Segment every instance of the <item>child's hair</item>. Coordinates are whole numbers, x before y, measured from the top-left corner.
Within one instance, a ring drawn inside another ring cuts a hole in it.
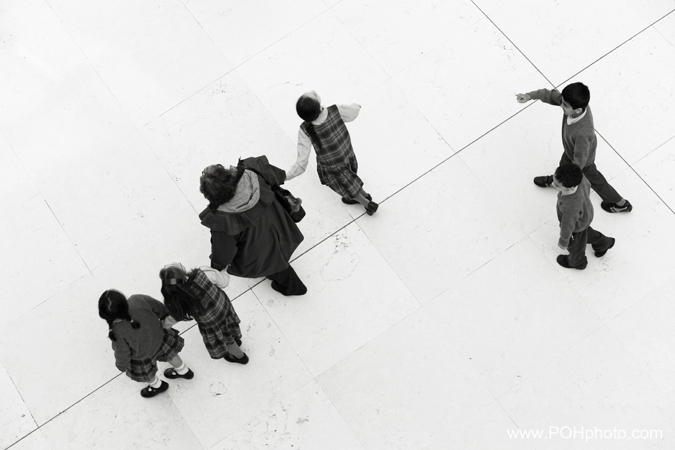
[[[589,103],[590,99],[590,93],[589,88],[582,83],[577,82],[567,85],[561,92],[562,96],[567,103],[569,103],[572,108],[577,109],[585,109]]]
[[[196,311],[203,312],[203,307],[200,301],[186,287],[186,285],[192,285],[197,269],[194,269],[187,274],[188,278],[184,280],[186,274],[179,268],[175,266],[169,266],[160,270],[159,276],[162,282],[161,291],[164,298],[164,303],[172,317],[179,321],[188,320],[192,320]]]
[[[317,118],[321,112],[321,104],[313,98],[303,95],[298,100],[296,104],[296,110],[298,114],[305,122],[307,127],[307,131],[316,151],[321,152],[321,143],[313,124],[311,122]]]
[[[239,161],[236,174],[234,174],[229,170],[224,168],[221,164],[217,164],[209,166],[204,169],[200,178],[200,191],[209,202],[209,208],[215,210],[221,205],[231,200],[235,196],[237,185],[242,176],[245,169],[243,163]]]
[[[555,174],[555,178],[559,180],[562,185],[567,188],[571,188],[577,186],[582,182],[583,178],[583,173],[581,169],[576,164],[570,163],[566,163],[568,164],[563,164],[556,169]]]
[[[307,96],[303,94],[296,102],[296,109],[297,113],[304,121],[309,122],[313,121],[318,117],[321,112],[321,107],[320,102],[313,98]]]
[[[99,308],[99,316],[108,323],[109,331],[108,337],[113,341],[117,341],[112,329],[113,325],[113,321],[117,319],[127,321],[131,323],[132,328],[136,329],[140,328],[140,323],[133,320],[128,311],[128,302],[123,293],[113,289],[111,289],[104,292],[99,299],[98,310]]]

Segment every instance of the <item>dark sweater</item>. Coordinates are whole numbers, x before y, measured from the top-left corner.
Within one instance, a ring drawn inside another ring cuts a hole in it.
[[[567,116],[563,113],[562,126],[562,138],[565,155],[582,169],[594,163],[597,146],[597,137],[594,128],[594,122],[590,106],[586,106],[585,116],[577,122],[570,125],[567,124]],[[549,104],[559,106],[561,105],[561,94],[556,90],[541,89],[528,93],[532,100],[533,98]]]
[[[160,347],[164,336],[164,331],[161,320],[169,315],[167,308],[160,302],[147,295],[133,295],[128,298],[130,316],[141,325],[139,329],[133,329],[131,323],[127,321],[114,322],[112,329],[116,338],[111,344],[115,354],[116,366],[121,371],[126,371],[131,360],[141,360],[153,357]]]
[[[564,195],[559,191],[557,201],[557,214],[560,225],[560,235],[559,244],[564,247],[568,247],[572,233],[576,233],[584,230],[590,226],[593,218],[593,207],[590,198],[590,183],[585,176],[574,194]]]

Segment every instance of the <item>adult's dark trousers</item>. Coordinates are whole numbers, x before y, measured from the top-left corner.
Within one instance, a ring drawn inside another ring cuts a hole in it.
[[[618,193],[608,182],[602,173],[598,171],[595,162],[583,168],[582,171],[590,183],[592,188],[601,198],[604,202],[617,203],[623,199]],[[560,163],[560,165],[573,163],[573,161],[563,153]]]
[[[290,264],[285,270],[274,274],[268,275],[267,278],[273,281],[276,281],[280,288],[280,292],[284,295],[302,295],[306,293],[307,289]]]
[[[592,245],[593,250],[597,252],[600,251],[607,250],[611,244],[611,239],[589,226],[587,229],[572,234],[568,248],[569,255],[568,262],[570,266],[575,267],[585,266],[587,263],[587,259],[585,255],[586,245],[588,244]]]

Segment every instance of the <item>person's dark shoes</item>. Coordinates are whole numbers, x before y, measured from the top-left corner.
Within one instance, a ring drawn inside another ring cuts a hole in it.
[[[176,379],[178,378],[191,379],[194,377],[194,373],[192,370],[188,369],[188,371],[184,374],[180,374],[174,369],[176,368],[169,368],[164,371],[164,376],[169,379]]]
[[[244,353],[244,356],[241,358],[237,358],[230,354],[231,353],[227,353],[222,357],[227,361],[233,363],[238,363],[243,365],[248,364],[249,360],[248,356]]]
[[[616,203],[607,202],[603,201],[601,204],[602,209],[610,213],[631,212],[633,208],[629,201],[626,200],[624,205],[620,206]]]
[[[611,241],[610,245],[605,249],[601,251],[597,251],[594,253],[596,257],[601,257],[605,255],[609,249],[613,248],[614,245],[616,240],[614,239],[616,238],[609,238]]]
[[[162,380],[160,387],[158,388],[154,388],[150,386],[145,387],[141,391],[141,396],[145,398],[150,398],[155,396],[161,393],[166,391],[169,387],[169,384],[163,381]]]
[[[376,203],[372,201],[371,200],[366,208],[366,213],[371,216],[378,210],[379,205]]]
[[[307,289],[304,285],[300,291],[290,294],[285,291],[280,284],[275,281],[272,281],[271,285],[272,289],[273,289],[278,292],[285,296],[298,295],[303,295],[307,293]]]
[[[568,255],[559,255],[556,260],[559,265],[565,268],[575,269],[579,270],[583,270],[587,267],[587,263],[585,263],[579,266],[574,267],[569,264],[569,259]]]
[[[534,178],[534,184],[542,188],[551,187],[551,186],[553,182],[553,178],[552,174],[547,176],[538,176]]]
[[[350,199],[345,197],[342,197],[341,200],[344,204],[353,205],[360,203],[358,201],[354,199]],[[372,200],[372,196],[370,194],[366,194],[365,197],[368,201]]]

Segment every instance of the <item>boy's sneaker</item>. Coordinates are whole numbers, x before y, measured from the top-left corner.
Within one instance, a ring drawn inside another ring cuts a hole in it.
[[[547,176],[539,176],[534,178],[534,184],[542,188],[551,187],[551,186],[553,182],[553,178],[552,174]]]
[[[613,248],[614,245],[616,240],[614,239],[616,238],[608,238],[611,240],[610,244],[606,249],[601,251],[597,251],[594,253],[596,257],[601,257],[605,255],[609,249]]]
[[[160,387],[158,388],[154,388],[150,386],[145,387],[141,391],[141,396],[145,398],[150,398],[155,396],[161,393],[166,391],[169,387],[169,384],[163,381],[162,380]]]
[[[631,212],[633,208],[629,201],[626,200],[624,205],[618,207],[617,203],[612,203],[603,201],[601,204],[601,208],[607,212],[611,213],[626,212]]]

